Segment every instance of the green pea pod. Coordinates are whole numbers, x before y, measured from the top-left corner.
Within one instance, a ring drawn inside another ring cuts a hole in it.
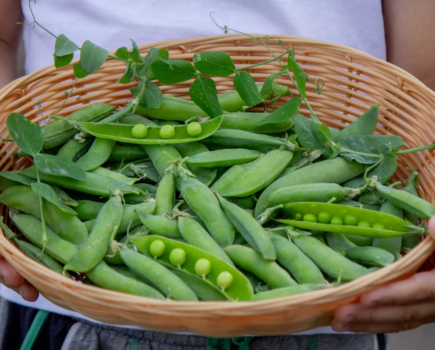
[[[64,143],[71,139],[77,132],[73,125],[67,123],[59,120],[49,124],[46,126],[44,134],[43,148],[46,149],[55,147]],[[63,119],[66,121],[77,122],[88,122],[101,120],[107,116],[116,109],[116,107],[103,103],[96,103],[90,104],[72,113]]]
[[[420,239],[418,234],[412,234],[403,236],[402,245],[402,252],[407,253],[416,246],[418,245]],[[402,189],[408,192],[418,197],[419,197],[416,187],[418,187],[418,181],[419,173],[414,170],[412,174],[408,181],[407,185]],[[419,220],[417,215],[405,211],[404,215],[406,220],[410,222],[411,224],[415,225],[419,225]]]
[[[297,284],[286,271],[275,262],[271,261],[267,261],[258,253],[255,250],[245,246],[237,245],[232,245],[224,248],[225,253],[228,255],[235,265],[247,271],[252,273],[267,284],[272,288],[279,288],[297,285]]]
[[[74,163],[81,168],[86,171],[91,171],[96,169],[105,163],[108,159],[114,146],[116,141],[107,139],[95,138],[94,142],[86,154],[85,154]]]
[[[221,208],[217,199],[211,190],[205,185],[199,181],[187,175],[185,178],[181,180],[181,194],[191,209],[199,216],[206,226],[211,235],[222,248],[233,243],[235,235],[235,229],[231,222]]]
[[[158,126],[152,127],[148,127],[146,136],[142,138],[136,138],[132,136],[132,130],[134,126],[129,124],[105,124],[84,122],[74,123],[82,130],[98,138],[109,139],[121,142],[137,144],[160,145],[181,143],[197,141],[208,137],[214,133],[219,127],[222,121],[223,116],[204,122],[200,123],[202,128],[201,133],[196,136],[190,136],[187,131],[188,125],[182,125],[174,126],[175,132],[175,136],[172,138],[161,138],[160,133],[162,127]]]
[[[363,204],[356,201],[350,200],[346,200],[348,201],[339,201],[334,204],[336,204],[348,206],[352,207],[365,209],[369,210],[378,211],[380,210],[380,205],[377,205]]]
[[[372,244],[375,247],[381,248],[391,253],[395,257],[400,256],[402,245],[402,235],[397,237],[383,238],[374,238]],[[389,201],[386,201],[381,205],[380,212],[395,216],[403,220],[403,210],[398,207]]]
[[[180,216],[178,219],[178,226],[182,237],[187,243],[199,248],[217,257],[226,262],[232,266],[234,266],[232,262],[222,249],[204,228],[196,221],[190,217],[186,217]]]
[[[152,162],[153,165],[157,172],[159,176],[162,176],[167,169],[176,161],[181,161],[182,159],[181,155],[173,145],[141,145],[147,153]]]
[[[76,201],[70,197],[67,193],[58,187],[56,186],[51,186],[54,191],[57,195],[59,200],[66,205],[73,207],[77,207],[78,205],[77,201]]]
[[[395,256],[386,250],[376,247],[364,246],[366,247],[357,247],[346,250],[345,255],[347,258],[360,264],[369,267],[383,267],[389,265],[395,261]]]
[[[286,121],[270,124],[256,125],[271,114],[270,113],[264,112],[265,113],[242,112],[233,113],[225,114],[223,121],[221,125],[221,129],[234,129],[258,133],[261,134],[268,134],[279,133],[284,132],[292,128],[294,123],[294,119],[292,118]]]
[[[107,161],[108,162],[129,162],[143,159],[147,158],[147,154],[142,147],[135,145],[128,145],[124,146],[114,146]]]
[[[52,185],[58,186],[77,191],[102,196],[111,196],[116,190],[120,190],[124,193],[140,194],[142,192],[135,187],[121,183],[110,178],[87,172],[86,174],[87,178],[86,180],[77,180],[70,178],[47,174],[40,172],[40,177],[41,181]],[[30,167],[19,171],[16,173],[33,179],[37,179],[36,170],[35,166]]]
[[[147,236],[138,238],[131,238],[131,240],[143,254],[152,257],[150,251],[150,247],[153,242],[160,240],[164,245],[164,252],[156,260],[169,268],[179,272],[179,276],[183,273],[189,276],[203,281],[220,293],[229,300],[248,301],[252,301],[253,291],[251,285],[244,275],[232,266],[220,259],[202,250],[188,244],[158,236]],[[199,276],[196,272],[195,268],[196,262],[201,259],[209,260],[211,268],[204,278]],[[181,264],[181,267],[177,267],[172,264],[170,260],[171,252],[176,249],[182,249],[185,253],[185,262]],[[232,283],[224,288],[219,288],[218,276],[224,272],[231,274],[232,278]]]
[[[10,210],[10,217],[22,234],[33,244],[42,249],[43,247],[43,231],[42,222],[33,216],[24,214],[19,214],[16,212]],[[51,230],[50,228],[46,227],[47,241],[44,250],[46,252],[53,258],[62,263],[66,263],[75,255],[78,250],[76,246],[62,239]]]
[[[76,139],[72,139],[67,142],[61,147],[57,153],[57,156],[60,156],[68,159],[72,161],[76,160],[89,149],[94,140],[93,138],[87,138],[82,142]]]
[[[245,197],[253,194],[265,188],[273,181],[274,181],[290,161],[293,155],[293,152],[282,149],[274,150],[268,153],[263,157],[259,158],[250,169],[241,174],[230,183],[226,183],[226,187],[222,182],[225,180],[221,178],[221,184],[222,188],[220,189],[219,194],[225,197]]]
[[[350,199],[362,193],[360,189],[349,188],[343,187],[337,184],[329,183],[318,183],[316,184],[309,184],[295,185],[279,189],[271,194],[266,203],[266,207],[272,207],[281,204],[286,204],[296,202],[328,202],[334,198],[334,201],[340,201],[344,199]]]
[[[33,260],[38,262],[56,272],[62,275],[63,271],[63,267],[54,259],[51,256],[44,252],[39,248],[27,242],[18,239],[14,239],[14,241],[22,252]]]
[[[120,251],[117,248],[115,252],[112,248],[114,248],[111,244],[104,258],[105,262],[111,265],[115,265],[120,266],[124,265],[124,263],[120,255]],[[126,243],[128,239],[128,235],[124,235],[120,240],[118,236],[117,239],[120,243]]]
[[[343,234],[344,237],[354,244],[358,246],[371,246],[373,242],[373,237],[362,236],[347,234]]]
[[[299,284],[314,284],[319,285],[326,284],[322,273],[318,267],[295,245],[287,239],[280,236],[272,235],[271,239],[276,251],[277,257],[277,262],[287,269]]]
[[[92,282],[99,286],[107,289],[125,293],[163,300],[166,299],[160,293],[148,285],[133,278],[129,278],[109,267],[104,261],[100,261],[95,267],[87,272],[86,275]]]
[[[88,236],[88,232],[80,219],[73,215],[67,214],[51,203],[43,199],[43,204],[45,215],[45,221],[48,227],[54,231],[60,237],[65,240],[76,245],[80,245],[86,242]],[[11,208],[33,216],[41,220],[41,211],[39,197],[32,189],[30,186],[14,186],[3,192],[0,196],[0,202]]]
[[[264,210],[269,196],[278,189],[294,185],[308,184],[313,183],[342,183],[362,173],[364,169],[364,165],[354,162],[350,162],[340,157],[323,161],[304,167],[289,174],[275,181],[264,190],[258,199],[255,211],[255,216],[258,217]]]
[[[120,164],[121,166],[112,167],[113,171],[116,171],[128,177],[133,178],[139,178],[147,181],[156,182],[156,184],[159,180],[159,174],[151,161],[143,162],[137,162],[139,163],[134,162],[129,164]],[[160,146],[163,147],[169,147],[167,146]],[[148,146],[151,147],[153,146]],[[181,155],[180,158],[181,160]]]
[[[257,220],[243,209],[232,203],[226,200],[218,194],[216,194],[221,205],[229,219],[236,229],[251,246],[266,260],[272,261],[276,260],[276,254],[275,249],[269,236],[261,225],[257,221]]]
[[[97,202],[88,200],[81,200],[77,203],[79,203],[78,207],[75,208],[78,218],[83,221],[95,219],[97,216],[102,207],[103,207],[104,203]]]
[[[181,301],[198,301],[198,299],[194,292],[178,277],[171,272],[165,267],[151,258],[124,247],[120,247],[120,253],[121,257],[124,262],[131,270],[147,279],[161,291],[170,299]]]
[[[369,273],[369,272],[366,268],[355,263],[349,260],[333,250],[323,243],[316,239],[309,236],[301,235],[292,238],[294,242],[298,247],[305,254],[324,272],[330,276],[337,279],[340,278],[345,281],[350,281]]]
[[[137,213],[143,225],[149,229],[151,233],[161,235],[166,237],[173,238],[177,239],[182,237],[178,228],[178,223],[177,219],[171,219],[165,216],[161,216],[153,215],[145,213],[140,210],[137,210]]]
[[[92,269],[98,265],[104,257],[109,247],[111,240],[116,234],[120,225],[123,213],[123,208],[120,195],[115,195],[106,202],[98,215],[95,223],[89,235],[88,240],[67,263],[64,268],[65,270],[79,272],[86,272]]]
[[[288,220],[275,220],[298,228],[312,230],[341,233],[371,237],[388,237],[401,236],[409,232],[411,229],[407,227],[408,223],[394,216],[388,214],[350,207],[334,204],[307,202],[286,204],[283,208],[284,215],[289,218],[294,218],[297,213],[302,215],[311,214],[317,217],[322,212],[330,214],[331,217],[340,217],[343,221],[346,216],[352,216],[356,218],[357,222],[364,221],[369,223],[370,227],[344,225],[336,224],[301,221],[292,219]],[[373,224],[382,224],[384,228],[374,228]]]
[[[124,175],[107,169],[102,167],[99,167],[92,171],[93,175],[94,174],[112,179],[116,181],[130,186],[134,184],[138,179],[136,178],[131,178]]]
[[[358,247],[357,246],[357,245],[350,241],[347,237],[342,234],[338,233],[327,232],[325,235],[326,241],[328,246],[335,251],[343,255],[345,255],[346,250],[350,249]]]
[[[238,177],[255,167],[258,161],[255,161],[250,163],[242,164],[235,165],[230,168],[224,173],[220,177],[210,188],[214,191],[221,193],[221,191],[225,189],[225,187],[234,182]],[[237,197],[232,197],[235,198]]]
[[[163,176],[158,185],[156,194],[155,199],[156,197],[156,206],[154,214],[157,215],[161,215],[165,214],[170,215],[174,206],[175,196],[175,177],[169,170]]]
[[[268,291],[256,293],[254,296],[253,301],[259,301],[279,298],[294,295],[313,291],[325,288],[324,284],[319,285],[317,284],[301,284],[294,286],[286,287],[275,289]]]
[[[222,146],[226,147],[247,148],[254,148],[267,146],[275,147],[286,146],[287,144],[285,141],[278,138],[267,135],[263,135],[240,130],[224,129],[220,129],[213,134],[205,140],[205,142]]]
[[[200,167],[210,168],[223,167],[227,167],[239,164],[247,163],[256,160],[262,153],[254,150],[242,149],[234,149],[228,150],[222,150],[205,152],[194,156],[189,158],[186,164],[199,166]]]

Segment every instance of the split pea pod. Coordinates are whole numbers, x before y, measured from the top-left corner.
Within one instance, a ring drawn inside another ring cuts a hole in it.
[[[258,199],[255,211],[255,216],[258,217],[264,210],[269,196],[278,189],[294,185],[299,185],[313,183],[335,183],[339,184],[355,177],[363,172],[364,166],[354,161],[350,162],[340,157],[323,161],[304,167],[289,174],[275,181],[264,190]]]
[[[323,284],[300,284],[298,285],[280,288],[275,289],[263,292],[259,292],[254,295],[253,301],[259,301],[272,299],[284,297],[299,294],[317,290],[327,287]]]
[[[85,153],[89,148],[93,142],[93,138],[87,138],[82,142],[78,140],[72,139],[67,142],[61,147],[57,153],[57,156],[63,157],[68,159],[72,161],[75,161]]]
[[[19,214],[11,210],[10,215],[11,219],[23,235],[31,242],[38,247],[42,249],[44,245],[43,242],[43,231],[42,222],[33,216],[25,214]],[[44,249],[51,257],[64,264],[68,262],[77,252],[78,248],[74,245],[56,235],[50,228],[46,227],[47,241]]]
[[[105,163],[108,159],[111,153],[116,141],[107,139],[103,139],[96,137],[92,145],[86,154],[85,154],[74,163],[81,168],[86,171],[91,171],[96,169]]]
[[[135,279],[126,276],[109,267],[104,261],[100,261],[95,267],[87,272],[86,275],[92,282],[99,286],[107,289],[135,295],[163,300],[165,299],[162,294],[146,284]]]
[[[73,126],[63,121],[59,120],[49,124],[46,126],[44,134],[43,148],[46,149],[55,147],[64,143],[71,139],[77,131]],[[117,108],[116,107],[103,103],[98,102],[86,106],[72,113],[63,119],[67,121],[82,122],[99,121],[106,117]]]
[[[261,225],[245,210],[226,200],[218,194],[217,195],[218,199],[224,211],[236,229],[251,246],[256,251],[262,256],[264,260],[268,260],[272,261],[276,260],[276,254],[274,246],[269,236]]]
[[[303,253],[307,255],[323,272],[334,278],[340,278],[345,281],[350,281],[360,277],[370,272],[364,267],[349,260],[333,250],[323,243],[313,237],[301,235],[292,238],[293,241]]]
[[[213,297],[216,292],[230,300],[251,301],[253,294],[252,286],[245,276],[232,266],[215,256],[193,246],[163,237],[150,235],[138,238],[132,238],[130,239],[137,247],[141,253],[154,258],[158,262],[176,272],[178,276],[184,280],[181,276],[186,275],[190,279],[195,278],[198,282],[209,286],[216,291],[210,297]],[[208,295],[198,295],[198,297],[204,300],[210,300]]]
[[[380,248],[376,246],[370,247],[369,245],[364,247],[357,247],[346,250],[345,255],[349,259],[367,267],[383,267],[389,265],[395,261],[395,255],[384,249]]]
[[[261,134],[270,134],[284,132],[288,130],[293,126],[294,122],[293,118],[290,118],[289,120],[277,123],[265,124],[259,126],[256,125],[271,114],[266,112],[262,113],[242,112],[237,112],[235,113],[229,113],[224,115],[223,121],[221,125],[221,129],[234,129],[258,133]]]
[[[234,227],[220,206],[218,200],[210,189],[205,185],[199,181],[187,175],[186,177],[181,179],[181,194],[189,206],[201,219],[205,224],[208,230],[212,236],[221,247],[224,247],[233,243],[235,235],[235,231]]]
[[[120,247],[120,254],[123,261],[131,270],[148,280],[170,299],[181,301],[198,301],[197,295],[177,276],[175,275],[165,267],[151,258],[139,253],[125,247]]]
[[[109,247],[111,240],[115,237],[122,219],[123,212],[123,208],[120,195],[118,194],[109,199],[104,205],[97,216],[96,221],[90,233],[87,241],[67,263],[64,268],[66,270],[80,272],[86,272],[97,266],[99,262],[103,259]]]
[[[241,149],[232,149],[230,150],[222,150],[205,152],[194,156],[189,158],[186,164],[191,165],[195,165],[201,167],[207,168],[224,167],[228,167],[233,165],[247,163],[253,161],[259,157],[262,153],[255,150]]]
[[[375,247],[381,248],[389,252],[396,258],[400,256],[402,245],[402,235],[397,237],[383,238],[374,238],[372,244]],[[398,207],[389,201],[386,201],[381,205],[380,212],[395,216],[403,220],[403,210]]]
[[[279,288],[297,285],[297,284],[288,273],[275,262],[271,261],[267,261],[258,253],[253,249],[245,246],[237,245],[232,245],[224,248],[225,253],[228,255],[235,265],[253,274],[270,286],[272,288]]]
[[[289,240],[277,235],[272,235],[271,239],[277,254],[277,262],[287,269],[299,284],[326,284],[322,273],[318,267],[294,244]]]

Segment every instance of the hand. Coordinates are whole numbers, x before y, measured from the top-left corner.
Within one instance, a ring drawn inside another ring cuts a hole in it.
[[[340,332],[392,333],[416,328],[427,323],[435,322],[435,267],[431,270],[426,272],[420,272],[405,280],[389,284],[363,294],[359,302],[341,307],[336,310],[332,325],[333,330]],[[435,239],[435,216],[429,220],[429,231],[431,236]]]
[[[20,275],[18,273],[1,255],[0,258],[0,281],[2,284],[20,294],[23,299],[29,301],[36,301],[39,295],[39,294],[35,288]]]

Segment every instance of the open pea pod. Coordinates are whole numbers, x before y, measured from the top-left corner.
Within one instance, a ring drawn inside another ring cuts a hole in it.
[[[184,143],[197,141],[208,137],[218,130],[222,122],[223,116],[204,122],[200,123],[201,127],[201,132],[195,136],[190,136],[187,131],[188,127],[188,124],[174,126],[175,134],[173,138],[165,139],[160,136],[160,131],[163,126],[148,127],[146,135],[142,138],[136,138],[132,136],[132,130],[135,125],[127,124],[105,124],[86,122],[74,123],[82,130],[96,137],[115,140],[121,142],[137,144],[155,144],[159,145]]]
[[[404,235],[407,233],[414,232],[409,223],[401,219],[391,215],[374,211],[335,204],[303,202],[293,203],[288,204],[283,207],[283,213],[288,219],[276,221],[299,228],[304,229],[355,235],[371,237],[391,237]],[[322,213],[327,213],[332,217],[337,217],[344,220],[346,216],[352,216],[356,217],[358,222],[363,221],[370,223],[370,227],[355,226],[347,225],[338,225],[329,223],[313,222],[304,221],[295,219],[295,214],[301,214],[303,216],[307,214],[312,214],[317,217]]]
[[[232,266],[217,257],[191,245],[160,236],[154,235],[135,238],[129,238],[133,242],[142,253],[148,256],[153,257],[150,251],[150,247],[153,242],[158,241],[163,242],[163,251],[159,257],[154,257],[160,263],[178,272],[178,276],[186,275],[188,280],[193,278],[211,287],[217,292],[229,300],[236,301],[251,301],[253,297],[253,289],[248,279],[240,272]],[[196,272],[195,266],[199,259],[205,259],[209,261],[211,268],[209,273],[204,277],[199,276]],[[182,249],[185,253],[185,261],[178,267],[172,264],[170,258],[171,252],[175,249]],[[231,274],[232,278],[232,283],[224,289],[218,287],[218,276],[224,272]],[[198,295],[202,299],[207,300],[209,298]]]

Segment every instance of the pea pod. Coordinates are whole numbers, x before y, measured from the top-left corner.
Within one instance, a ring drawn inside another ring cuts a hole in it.
[[[252,273],[267,284],[272,288],[279,288],[297,285],[297,284],[286,271],[275,262],[271,261],[265,261],[261,255],[254,250],[248,247],[239,245],[232,245],[224,248],[225,253],[228,255],[235,265],[247,271]]]
[[[361,236],[350,234],[343,234],[344,237],[354,244],[358,246],[371,246],[373,242],[373,237]]]
[[[221,129],[234,129],[247,131],[262,134],[279,133],[284,132],[288,130],[293,126],[294,122],[293,118],[290,118],[289,120],[277,123],[269,124],[265,124],[258,126],[257,123],[258,123],[270,115],[270,113],[264,112],[265,113],[242,112],[238,112],[234,113],[229,113],[224,115],[223,121],[221,125]]]
[[[131,240],[143,254],[152,257],[150,251],[150,247],[153,242],[158,241],[163,242],[164,248],[164,253],[155,259],[159,262],[177,272],[179,276],[183,274],[195,279],[202,281],[229,300],[248,301],[252,300],[253,292],[251,285],[244,275],[232,266],[218,258],[202,250],[187,244],[159,236],[146,236],[138,238],[131,238]],[[199,259],[205,259],[209,261],[211,265],[210,272],[201,278],[195,270],[195,266]],[[179,267],[174,266],[171,262],[170,255],[175,249],[179,249],[185,251],[185,262]],[[232,283],[225,288],[219,287],[219,277],[223,272],[228,273],[232,276]]]
[[[171,238],[181,238],[180,232],[178,228],[178,223],[177,219],[172,219],[168,217],[164,216],[151,215],[141,211],[142,210],[137,210],[137,213],[143,225],[149,229],[151,233],[160,235]]]
[[[28,240],[41,249],[43,248],[43,231],[42,222],[36,218],[30,215],[22,214],[12,211],[10,211],[10,217],[20,231]],[[78,250],[76,246],[62,239],[51,230],[50,228],[46,227],[47,241],[43,251],[47,252],[53,258],[62,263],[66,263],[75,255]]]
[[[135,145],[127,145],[123,146],[114,146],[107,161],[108,162],[129,162],[143,159],[147,158],[147,154],[142,147]]]
[[[288,143],[284,140],[274,137],[268,135],[264,135],[253,133],[247,131],[227,129],[220,129],[215,132],[204,141],[205,142],[222,146],[226,147],[247,148],[270,147],[277,147],[286,146]]]
[[[183,125],[173,126],[175,130],[175,134],[173,138],[163,138],[161,135],[161,131],[164,126],[147,127],[147,132],[145,136],[141,138],[136,138],[132,136],[133,125],[127,124],[106,124],[83,122],[74,123],[82,130],[98,138],[109,139],[121,142],[137,144],[160,145],[181,143],[197,141],[208,137],[214,133],[219,127],[223,118],[222,116],[205,122],[200,123],[202,128],[201,133],[196,136],[190,136],[187,131],[188,125]]]
[[[346,201],[339,201],[334,204],[336,204],[348,206],[352,207],[359,208],[376,211],[379,211],[380,207],[380,205],[363,204],[352,200],[348,200]]]
[[[395,257],[400,256],[402,245],[402,235],[397,237],[385,238],[374,238],[372,244],[375,247],[381,248],[391,253]],[[399,208],[389,201],[385,201],[380,208],[380,212],[395,216],[403,220],[403,210]]]
[[[68,159],[72,161],[76,160],[84,154],[89,148],[93,142],[93,138],[87,138],[82,142],[78,140],[74,139],[72,139],[67,142],[61,147],[57,153],[57,156],[60,156]]]
[[[408,223],[394,216],[388,214],[334,204],[307,202],[291,203],[284,206],[283,211],[286,217],[293,219],[288,220],[276,220],[276,221],[300,228],[304,229],[340,233],[345,233],[370,237],[388,237],[401,236],[413,230],[407,227]],[[341,224],[335,224],[330,218],[331,223],[314,222],[294,220],[296,214],[300,213],[303,218],[306,214],[318,217],[320,213],[328,213],[331,218],[338,217],[342,220]],[[356,219],[356,225],[343,225],[343,221],[347,216],[351,216]],[[368,222],[370,227],[356,226],[361,221]],[[377,225],[384,225],[381,227],[377,227]]]
[[[186,164],[190,165],[194,165],[207,168],[224,167],[251,162],[258,158],[262,153],[254,150],[242,149],[233,149],[229,150],[224,150],[204,152],[189,158]]]
[[[342,234],[329,232],[325,234],[326,241],[328,246],[335,251],[345,256],[345,252],[350,249],[355,248],[358,246],[352,242]]]
[[[255,216],[258,217],[264,210],[269,196],[278,189],[294,185],[297,185],[313,183],[342,183],[357,176],[363,172],[364,166],[356,162],[350,162],[340,157],[338,157],[333,159],[320,162],[304,167],[285,176],[277,180],[268,186],[262,193],[258,199],[255,211]]]
[[[292,286],[287,287],[279,288],[268,291],[256,293],[254,296],[253,301],[259,301],[272,299],[284,297],[299,294],[317,290],[325,288],[325,285],[311,284],[302,284],[298,285]]]
[[[107,289],[135,295],[163,300],[166,299],[160,293],[148,285],[133,278],[127,277],[111,268],[103,261],[100,261],[94,268],[86,273],[86,276],[94,283],[99,286]]]
[[[295,185],[279,189],[271,194],[266,203],[266,207],[272,207],[281,204],[285,204],[295,202],[328,202],[335,198],[335,201],[348,200],[362,193],[360,189],[348,188],[332,183],[317,183],[315,184],[309,184]]]
[[[109,196],[117,190],[120,190],[125,193],[141,194],[140,190],[132,186],[121,183],[110,178],[87,172],[86,175],[87,176],[86,180],[76,180],[71,178],[63,177],[47,174],[40,172],[40,177],[41,181],[52,185],[58,186],[77,191],[102,196]],[[16,173],[33,179],[37,178],[35,166],[30,167],[16,172]]]
[[[194,292],[178,277],[171,272],[165,267],[157,262],[153,259],[147,256],[143,255],[125,247],[120,247],[120,254],[123,261],[131,270],[150,281],[154,285],[170,299],[182,301],[198,301],[198,299]]]
[[[419,244],[419,234],[411,234],[403,236],[402,247],[402,252],[405,253],[409,252],[409,251]],[[416,187],[418,187],[419,181],[419,174],[417,171],[413,171],[412,174],[403,190],[408,192],[418,197],[419,197]],[[410,213],[406,211],[404,214],[406,220],[415,225],[419,225],[419,220],[417,215]]]
[[[369,272],[366,268],[355,263],[349,260],[333,250],[323,243],[316,239],[309,236],[302,235],[291,238],[298,247],[304,253],[325,273],[334,278],[340,278],[345,281],[350,281],[369,273]]]
[[[253,194],[267,187],[272,181],[276,179],[279,174],[287,165],[290,161],[293,155],[293,152],[282,149],[272,151],[255,161],[255,164],[232,181],[225,184],[225,178],[223,177],[218,181],[220,187],[219,194],[225,197],[245,197]]]
[[[115,144],[114,140],[103,139],[99,138],[95,138],[94,142],[86,154],[85,154],[75,162],[77,166],[81,167],[84,171],[91,171],[96,169],[105,163],[108,159],[113,148]]]
[[[279,236],[273,235],[271,239],[277,254],[277,262],[287,269],[299,284],[315,284],[317,285],[326,284],[322,273],[316,265],[295,245],[289,240]]]
[[[256,203],[256,199],[254,195],[250,195],[252,196],[244,197],[239,197],[241,198],[235,197],[228,197],[225,199],[231,202],[244,209],[254,209]]]
[[[348,259],[352,260],[362,265],[370,267],[383,267],[393,263],[395,259],[395,255],[381,248],[374,246],[375,247],[366,246],[364,247],[357,247],[346,250],[345,255]]]
[[[218,199],[227,216],[236,229],[251,246],[266,260],[272,261],[276,260],[276,254],[275,249],[269,236],[261,225],[248,213],[243,209],[232,203],[226,200],[218,194],[217,195]]]
[[[127,164],[122,163],[111,168],[112,170],[131,178],[133,177],[153,182],[159,182],[159,174],[151,161],[144,162],[140,161],[138,162],[134,162]],[[160,146],[163,147],[168,147],[166,146]],[[181,159],[181,155],[179,158]]]
[[[120,195],[115,195],[105,203],[98,215],[95,223],[89,235],[88,241],[86,242],[68,262],[65,266],[64,269],[69,271],[86,272],[92,269],[98,265],[104,257],[107,251],[111,241],[116,234],[120,225],[123,213],[123,209]]]
[[[107,169],[102,167],[99,167],[94,170],[92,170],[92,173],[101,176],[109,178],[114,180],[120,183],[131,186],[132,185],[139,179],[135,178],[131,178],[124,175]]]
[[[83,221],[95,219],[97,216],[102,207],[103,207],[104,203],[97,202],[88,200],[80,200],[77,208],[75,208],[76,211],[79,219]]]
[[[44,134],[43,148],[46,149],[55,147],[64,143],[71,139],[77,132],[74,126],[59,120],[49,124],[46,126]],[[116,107],[103,103],[98,102],[86,106],[72,113],[63,119],[66,121],[81,122],[99,121],[106,117],[117,108]]]
[[[175,196],[175,179],[173,174],[168,170],[163,176],[157,188],[156,197],[155,195],[156,201],[156,208],[154,214],[156,215],[171,214],[174,206]]]

